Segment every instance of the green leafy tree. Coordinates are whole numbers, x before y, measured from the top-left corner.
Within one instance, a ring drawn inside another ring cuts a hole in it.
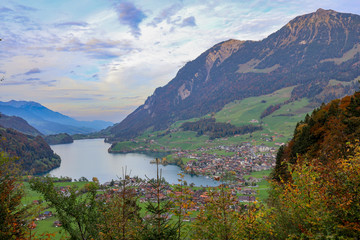
[[[75,187],[71,187],[63,189],[57,188],[49,177],[45,178],[37,178],[30,181],[30,187],[35,191],[41,193],[50,206],[55,208],[63,229],[70,234],[70,239],[76,240],[80,239],[84,240],[91,239],[98,239],[99,237],[98,221],[100,217],[97,204],[96,197],[98,186],[95,182],[91,182],[86,185],[87,193],[82,193]]]

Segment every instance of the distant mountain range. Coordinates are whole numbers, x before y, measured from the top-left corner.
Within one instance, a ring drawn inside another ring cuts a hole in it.
[[[45,135],[61,133],[76,134],[85,134],[99,131],[113,125],[113,122],[99,121],[78,121],[72,118],[57,112],[55,112],[45,107],[38,103],[30,101],[15,101],[14,100],[7,102],[0,102],[0,113],[10,116],[17,116],[22,118],[28,122],[32,126]],[[1,125],[1,119],[0,122]]]
[[[250,97],[266,95],[286,87],[294,87],[291,93],[290,102],[304,98],[308,99],[312,107],[331,100],[351,94],[358,88],[360,76],[360,16],[354,14],[340,13],[330,10],[319,9],[316,12],[297,17],[276,32],[261,41],[249,41],[229,40],[218,44],[208,50],[179,70],[176,76],[166,86],[157,88],[152,96],[148,97],[144,104],[139,107],[121,122],[107,129],[110,135],[108,141],[121,141],[136,137],[148,129],[159,130],[165,129],[178,120],[185,120],[221,110],[225,104]]]

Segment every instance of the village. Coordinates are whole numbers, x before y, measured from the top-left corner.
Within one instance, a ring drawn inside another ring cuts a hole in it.
[[[182,159],[189,159],[184,166],[182,166],[185,173],[199,175],[207,176],[216,180],[219,177],[224,175],[233,176],[231,180],[236,181],[240,184],[244,183],[243,176],[258,171],[268,170],[274,167],[277,148],[263,145],[253,145],[248,142],[240,145],[232,146],[222,146],[207,148],[201,148],[196,151],[180,151],[176,153],[176,157]],[[221,151],[226,154],[210,153],[208,152]]]

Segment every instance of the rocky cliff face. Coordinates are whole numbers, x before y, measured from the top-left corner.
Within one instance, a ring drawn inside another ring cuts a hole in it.
[[[178,120],[201,116],[207,113],[218,111],[226,104],[232,101],[270,93],[285,87],[296,86],[292,93],[292,98],[296,99],[306,97],[315,102],[327,101],[353,93],[356,80],[360,75],[360,16],[352,14],[339,13],[331,10],[320,9],[314,13],[299,16],[262,41],[247,41],[229,40],[216,45],[202,54],[194,60],[187,63],[167,85],[156,89],[153,95],[148,98],[143,105],[139,107],[125,119],[110,129],[113,136],[110,140],[123,140],[131,138],[151,127],[155,130],[163,129]]]

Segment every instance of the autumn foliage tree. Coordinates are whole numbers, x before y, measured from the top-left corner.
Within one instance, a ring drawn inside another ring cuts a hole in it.
[[[360,180],[359,176],[360,170],[360,151],[359,147],[360,131],[360,92],[356,92],[354,95],[335,100],[315,110],[296,126],[292,140],[284,147],[279,150],[276,160],[276,166],[272,175],[272,187],[270,204],[273,208],[274,218],[274,229],[279,239],[295,238],[314,239],[343,239],[358,239],[360,235],[360,205],[359,192]]]
[[[21,201],[24,193],[18,178],[16,167],[14,163],[14,159],[10,158],[6,153],[0,152],[0,239],[25,239],[26,223],[25,218],[25,214],[27,209],[22,206]]]
[[[190,226],[183,223],[190,220],[191,210],[195,205],[194,201],[192,196],[193,192],[190,187],[185,184],[184,175],[181,173],[177,175],[181,178],[178,179],[179,183],[174,185],[172,190],[169,195],[173,200],[173,204],[172,202],[173,207],[171,211],[176,217],[177,225],[176,224],[177,230],[177,240],[183,239],[187,239],[189,231],[192,230]]]
[[[292,140],[288,143],[286,147],[282,148],[278,155],[273,178],[278,180],[282,179],[285,180],[289,178],[287,164],[295,164],[299,158],[316,159],[325,164],[330,163],[337,159],[349,156],[352,152],[348,150],[346,143],[355,141],[355,139],[360,139],[360,92],[357,92],[353,95],[331,101],[328,105],[323,105],[319,108],[313,111],[311,115],[307,115],[304,120],[297,124]]]
[[[319,239],[344,237],[347,239],[357,239],[360,235],[360,147],[349,143],[349,151],[353,151],[354,155],[339,159],[334,160],[331,164],[325,164],[320,162],[316,159],[310,160],[298,160],[297,164],[291,167],[291,181],[287,181],[273,182],[270,202],[275,214],[275,222],[274,227],[279,239],[283,239],[299,237],[310,239]]]
[[[206,193],[205,204],[201,207],[199,212],[193,225],[193,229],[192,234],[193,239],[218,239],[224,240],[233,239],[236,235],[236,224],[238,217],[238,213],[236,208],[238,203],[236,197],[232,194],[231,189],[224,185],[214,188],[209,189]]]

